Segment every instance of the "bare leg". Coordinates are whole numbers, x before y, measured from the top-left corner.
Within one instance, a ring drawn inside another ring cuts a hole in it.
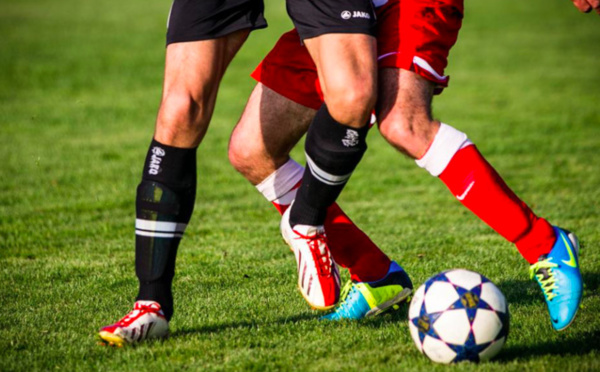
[[[280,95],[259,82],[252,92],[241,118],[232,133],[229,145],[229,158],[232,165],[249,181],[255,186],[261,182],[289,160],[289,153],[306,132],[315,114],[316,110],[298,104]]]
[[[227,67],[248,36],[249,30],[242,30],[221,38],[191,42],[170,44],[167,48],[165,74],[162,99],[156,123],[155,139],[164,144],[184,148],[190,148],[198,146],[207,130],[213,112],[219,85]]]
[[[377,65],[376,60],[376,40],[371,36],[360,34],[325,34],[317,37],[305,40],[306,47],[315,63],[325,102],[332,117],[340,124],[356,128],[361,128],[366,124],[376,100]]]
[[[394,68],[388,68],[380,70],[379,100],[377,104],[377,114],[380,130],[385,139],[398,150],[415,159],[421,158],[427,150],[440,127],[440,123],[432,118],[431,107],[434,88],[433,84],[413,72]]]
[[[155,135],[148,152],[141,182],[137,189],[136,210],[136,272],[140,285],[137,300],[158,301],[168,321],[173,313],[172,282],[175,272],[175,263],[178,246],[194,209],[196,185],[196,149],[206,132],[212,115],[219,85],[226,68],[248,35],[248,30],[242,30],[217,39],[171,44],[167,47],[163,97],[157,117]]]

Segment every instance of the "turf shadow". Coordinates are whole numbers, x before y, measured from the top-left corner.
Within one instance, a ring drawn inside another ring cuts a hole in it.
[[[376,328],[389,327],[391,323],[401,323],[408,324],[408,313],[409,303],[403,303],[398,310],[390,311],[372,318],[368,318],[364,320],[360,321],[360,325],[366,327],[372,328]]]
[[[510,346],[510,335],[508,344],[501,353],[495,360],[501,363],[508,363],[517,360],[523,360],[534,359],[543,356],[550,355],[554,356],[579,355],[583,355],[600,352],[600,344],[598,341],[600,338],[600,332],[595,331],[581,334],[574,334],[569,337],[558,341],[552,342],[551,341],[528,345],[522,345]]]
[[[531,280],[507,280],[498,283],[498,286],[504,294],[509,304],[528,304],[543,301],[543,297],[536,283]],[[584,298],[597,292],[600,284],[600,273],[596,272],[587,272],[583,271],[582,275],[584,283]]]
[[[543,297],[538,288],[538,286],[534,281],[514,279],[515,280],[507,280],[496,283],[498,287],[505,296],[509,305],[537,303],[538,302],[543,301]]]
[[[279,318],[275,320],[270,320],[267,322],[245,321],[240,321],[208,325],[196,327],[182,327],[170,334],[169,338],[178,338],[196,334],[208,334],[220,332],[229,329],[252,329],[264,326],[266,324],[280,324],[295,323],[303,321],[309,321],[318,319],[318,316],[306,314],[292,316]]]
[[[598,272],[584,272],[582,273],[584,284],[584,297],[589,294],[593,292],[597,292],[600,285],[600,273]]]
[[[203,334],[207,334],[221,332],[228,329],[252,329],[263,326],[266,324],[284,324],[318,320],[323,314],[301,314],[288,317],[283,317],[273,321],[264,322],[248,321],[241,321],[208,325],[196,327],[186,327],[180,328],[170,334],[170,338],[176,338],[185,337],[190,335]],[[361,327],[376,328],[389,327],[390,323],[406,323],[408,318],[408,305],[405,304],[395,311],[391,311],[373,318],[369,318],[358,321],[349,321],[335,322],[323,321],[323,325],[343,324],[349,322],[354,322]]]

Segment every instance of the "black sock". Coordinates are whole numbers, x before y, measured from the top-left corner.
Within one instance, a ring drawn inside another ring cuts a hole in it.
[[[153,140],[150,146],[145,163],[141,182],[137,188],[136,209],[136,272],[140,285],[137,300],[150,300],[159,302],[168,321],[173,313],[172,281],[174,276],[177,249],[186,226],[193,212],[196,188],[196,148],[188,149],[167,146]]]
[[[297,193],[290,215],[290,222],[292,226],[300,224],[317,226],[324,224],[327,209],[338,197],[367,148],[366,137],[369,128],[367,124],[363,128],[357,129],[340,124],[332,118],[324,104],[318,111],[308,131],[305,144],[305,149],[307,160],[307,166],[304,173],[302,183]]]

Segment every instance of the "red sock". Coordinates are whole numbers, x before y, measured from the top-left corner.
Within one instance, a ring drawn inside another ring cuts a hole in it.
[[[528,262],[533,263],[537,261],[540,255],[549,253],[553,246],[556,238],[551,225],[544,219],[537,217],[529,207],[515,195],[491,165],[487,162],[474,145],[470,145],[461,149],[454,155],[445,169],[439,177],[460,202],[502,236],[511,242],[516,244],[518,250]]]
[[[387,255],[380,250],[362,230],[357,227],[335,202],[334,204],[329,207],[325,224],[330,249],[334,259],[340,265],[349,269],[352,280],[366,282],[382,279],[388,272],[391,262]]]

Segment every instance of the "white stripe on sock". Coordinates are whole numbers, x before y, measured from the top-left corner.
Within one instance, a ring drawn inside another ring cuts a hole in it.
[[[346,183],[352,174],[352,172],[345,175],[334,175],[327,172],[318,167],[310,157],[306,154],[307,163],[311,172],[317,179],[326,184],[333,186],[337,186]]]
[[[149,237],[170,238],[179,238],[183,237],[183,233],[167,233],[151,232],[139,230],[136,230],[136,235]]]

